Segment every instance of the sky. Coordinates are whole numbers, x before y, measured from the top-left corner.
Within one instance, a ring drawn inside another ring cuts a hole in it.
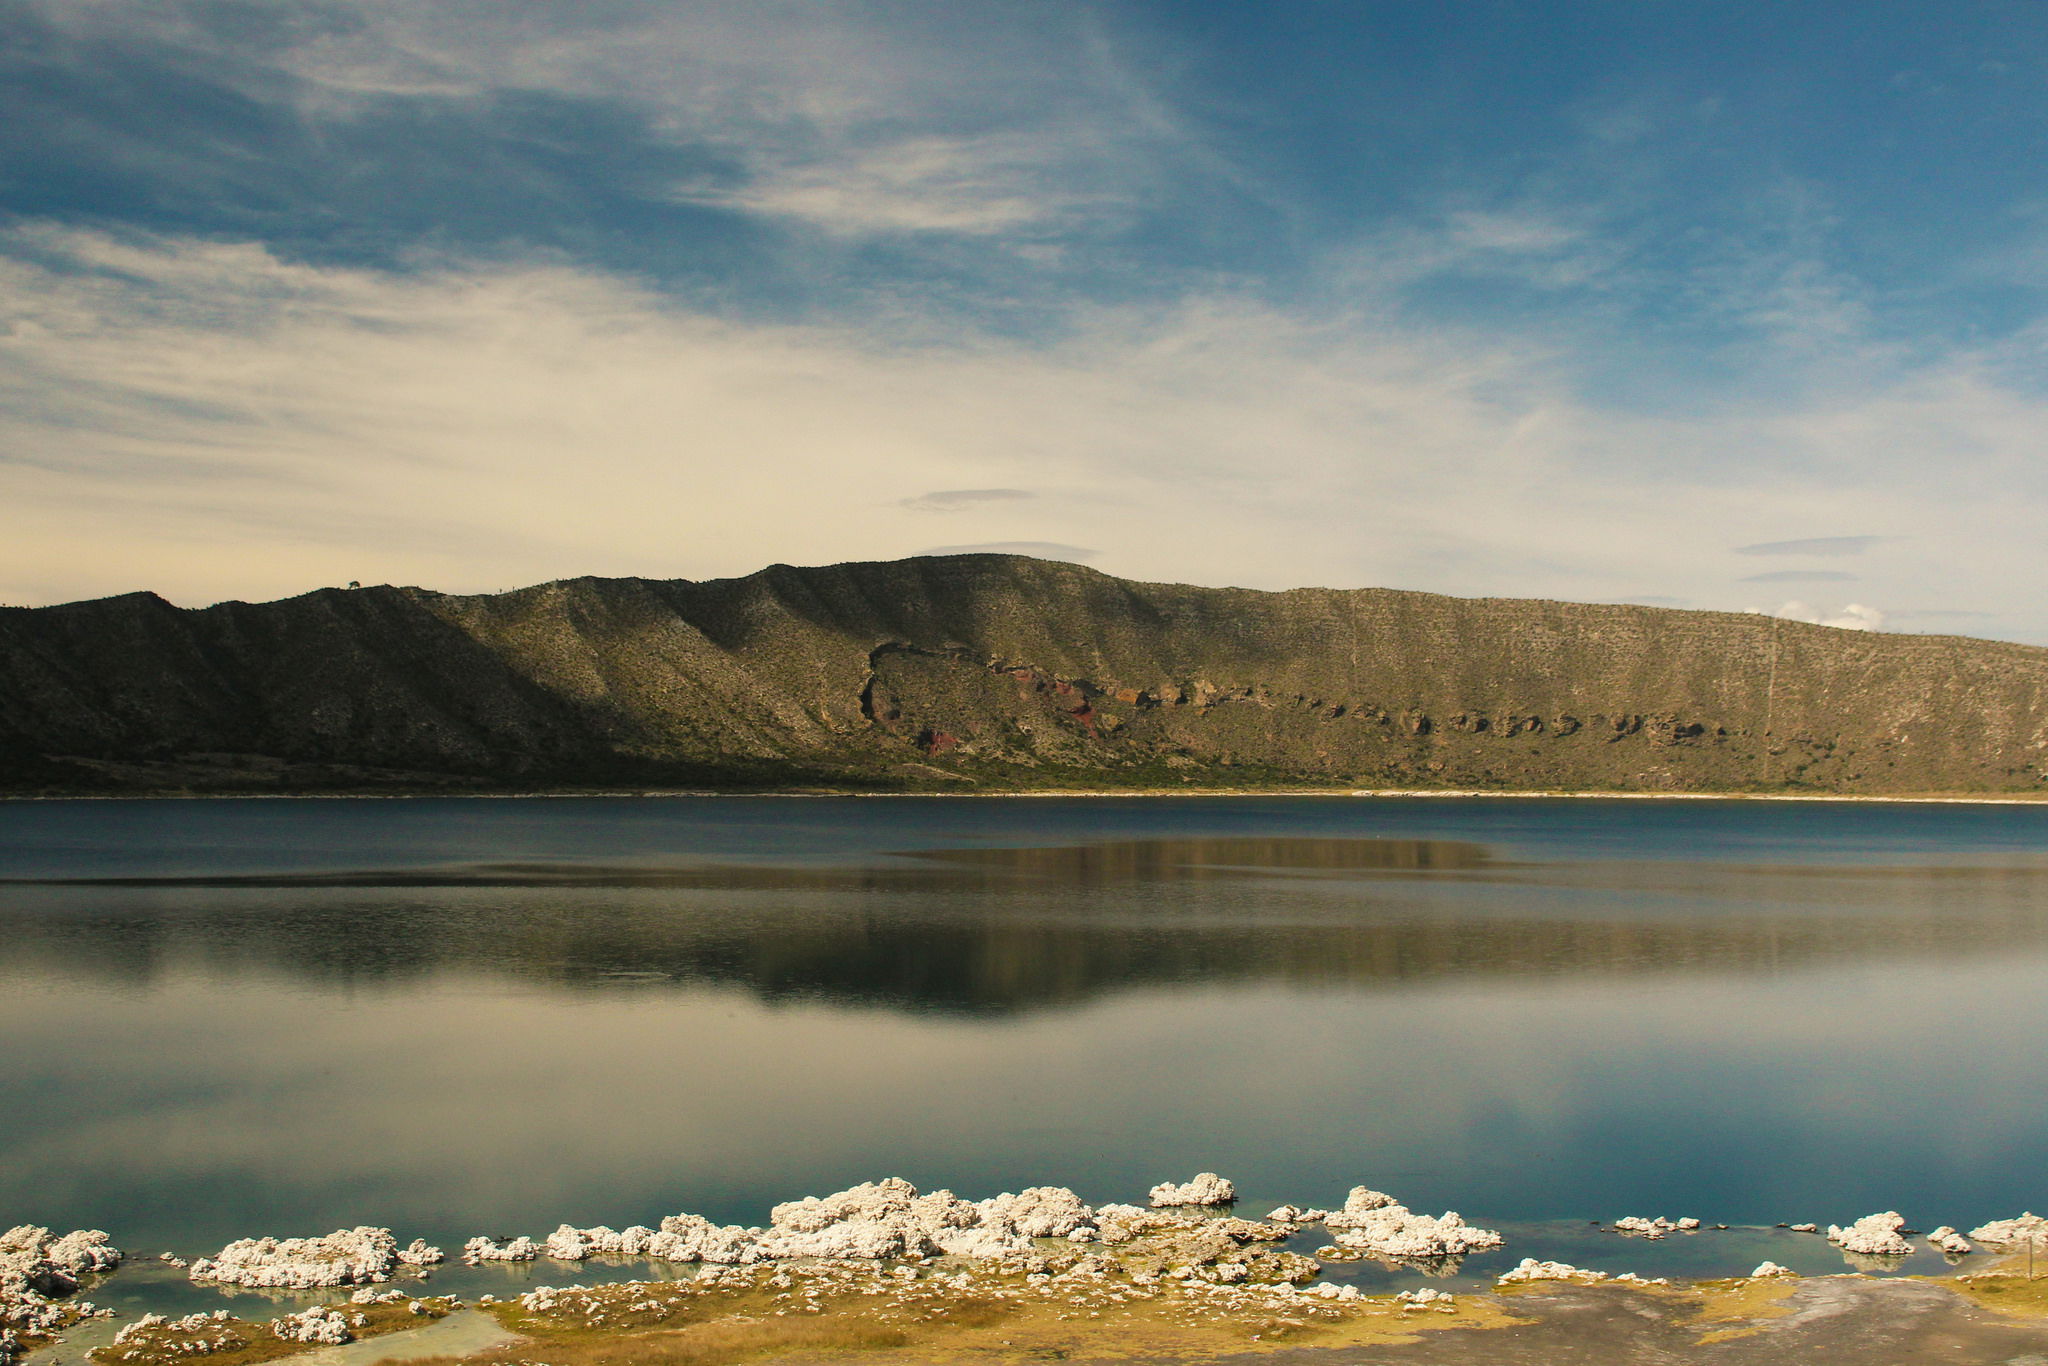
[[[272,598],[357,580],[480,593],[584,574],[713,579],[763,568],[988,548],[1076,561],[1125,578],[1261,588],[1370,586],[1774,613],[1841,626],[2048,642],[2041,548],[2048,505],[2048,8],[2024,2],[1537,0],[711,0],[0,0],[0,604],[37,605],[149,589],[183,605]]]

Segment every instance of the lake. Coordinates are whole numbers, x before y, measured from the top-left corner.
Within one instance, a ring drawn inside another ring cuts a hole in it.
[[[1812,1272],[1843,1269],[1839,1252],[1769,1226],[1899,1209],[1913,1228],[1972,1224],[2048,1204],[2048,807],[2001,805],[1534,799],[708,798],[0,802],[0,1221],[104,1228],[131,1251],[203,1254],[240,1235],[307,1235],[368,1222],[450,1246],[475,1233],[543,1235],[560,1222],[621,1226],[684,1210],[758,1224],[772,1203],[892,1174],[975,1198],[1032,1184],[1071,1185],[1088,1201],[1140,1201],[1151,1184],[1213,1169],[1235,1179],[1252,1215],[1281,1202],[1333,1205],[1356,1183],[1509,1232],[1509,1247],[1468,1276],[1535,1254],[1660,1275],[1744,1272],[1764,1254]],[[1585,1228],[1632,1213],[1755,1227],[1646,1244]],[[155,1270],[136,1277],[163,1303],[187,1293]]]

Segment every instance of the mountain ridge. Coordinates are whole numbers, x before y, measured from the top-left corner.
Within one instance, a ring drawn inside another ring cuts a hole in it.
[[[2040,791],[2048,765],[2048,649],[1997,641],[1848,631],[1747,614],[1534,599],[1458,598],[1407,590],[1206,588],[1118,579],[1082,566],[1009,555],[955,555],[810,567],[774,565],[737,579],[570,578],[487,596],[383,585],[184,610],[147,591],[49,607],[0,609],[0,790],[21,791],[570,790],[595,786],[948,790],[1317,787],[1864,793]]]

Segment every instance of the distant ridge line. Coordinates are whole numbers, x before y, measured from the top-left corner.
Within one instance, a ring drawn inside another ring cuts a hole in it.
[[[1999,641],[1847,631],[1764,616],[1631,605],[1456,597],[1405,590],[1209,588],[1122,580],[1079,565],[1013,555],[969,554],[811,567],[780,565],[724,581],[570,578],[487,596],[378,585],[182,610],[147,592],[0,614],[0,790],[19,793],[524,791],[665,788],[903,791],[1321,789],[2018,795],[2048,788],[2048,649]]]

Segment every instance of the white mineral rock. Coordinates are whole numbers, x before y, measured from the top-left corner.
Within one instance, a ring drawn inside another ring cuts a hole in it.
[[[1911,1253],[1911,1246],[1899,1232],[1904,1226],[1904,1218],[1895,1212],[1884,1212],[1866,1216],[1847,1227],[1829,1225],[1826,1238],[1848,1252],[1865,1255],[1899,1255]]]
[[[275,1336],[286,1341],[311,1344],[338,1345],[351,1341],[353,1337],[349,1323],[337,1310],[324,1307],[316,1307],[298,1313],[284,1316],[271,1322],[270,1329]]]
[[[1338,1246],[1366,1251],[1376,1256],[1409,1260],[1424,1260],[1454,1256],[1501,1247],[1504,1241],[1500,1233],[1466,1225],[1458,1214],[1450,1211],[1435,1217],[1413,1213],[1384,1194],[1361,1186],[1352,1190],[1343,1209],[1329,1214],[1324,1225],[1334,1231]]]
[[[1637,1235],[1651,1239],[1658,1239],[1679,1228],[1678,1224],[1659,1216],[1648,1220],[1638,1216],[1627,1216],[1616,1221],[1613,1228],[1618,1232]]]
[[[250,1287],[271,1288],[317,1288],[386,1280],[397,1262],[397,1243],[388,1229],[362,1226],[311,1239],[245,1239],[231,1243],[213,1258],[202,1258],[192,1264],[187,1276],[195,1282],[207,1280]]]
[[[739,1226],[718,1226],[697,1215],[679,1214],[661,1219],[659,1230],[649,1243],[647,1255],[661,1260],[726,1265],[748,1264],[762,1259],[754,1233]]]
[[[2040,1245],[2048,1242],[2048,1219],[2028,1212],[2014,1218],[1990,1222],[1972,1230],[1968,1236],[1976,1242],[1998,1247],[2010,1247],[2025,1246],[2030,1242]]]
[[[1800,1223],[1789,1225],[1790,1231],[1805,1233],[1818,1233],[1819,1229],[1816,1223]]]
[[[1425,1307],[1433,1305],[1449,1305],[1455,1300],[1452,1294],[1429,1287],[1415,1289],[1399,1292],[1396,1296],[1397,1300],[1411,1307]]]
[[[41,1226],[21,1225],[0,1233],[0,1366],[5,1366],[30,1345],[29,1340],[45,1338],[79,1318],[100,1313],[89,1304],[62,1305],[52,1299],[76,1292],[82,1275],[113,1269],[123,1257],[102,1231],[80,1230],[57,1237]]]
[[[1677,1222],[1676,1227],[1681,1231],[1697,1231],[1701,1226],[1701,1221],[1694,1217],[1681,1217]]]
[[[400,1264],[418,1267],[436,1265],[446,1260],[441,1248],[429,1246],[422,1239],[415,1239],[407,1246],[396,1251],[396,1259]]]
[[[1157,1185],[1149,1192],[1149,1203],[1156,1208],[1191,1206],[1217,1206],[1232,1204],[1236,1198],[1236,1190],[1233,1183],[1212,1172],[1202,1172],[1182,1186],[1168,1182]]]
[[[121,1263],[124,1255],[110,1244],[107,1233],[97,1230],[79,1230],[64,1235],[48,1243],[43,1254],[52,1262],[74,1276],[111,1270]]]
[[[1973,1245],[1952,1227],[1944,1225],[1937,1228],[1926,1235],[1927,1241],[1945,1253],[1951,1255],[1963,1255],[1973,1251]]]
[[[527,1237],[522,1235],[504,1243],[485,1236],[473,1237],[466,1242],[463,1249],[464,1260],[472,1262],[495,1261],[521,1262],[535,1260],[540,1254],[540,1247]]]
[[[1544,1281],[1570,1281],[1594,1283],[1609,1279],[1605,1273],[1574,1267],[1564,1263],[1524,1258],[1515,1268],[1499,1276],[1496,1283],[1505,1284]]]
[[[1290,1204],[1281,1206],[1268,1213],[1265,1218],[1276,1223],[1304,1224],[1321,1222],[1329,1217],[1330,1211],[1324,1209],[1296,1207]]]
[[[1767,1260],[1758,1265],[1750,1274],[1750,1278],[1792,1278],[1797,1276],[1796,1272],[1773,1261]]]
[[[165,1316],[146,1312],[142,1317],[122,1327],[115,1335],[113,1341],[116,1346],[125,1345],[149,1329],[168,1323]]]
[[[1032,1187],[1016,1194],[1002,1194],[980,1202],[977,1207],[982,1226],[992,1229],[1007,1229],[1024,1238],[1068,1237],[1093,1227],[1094,1213],[1071,1189],[1056,1187]]]
[[[1127,1243],[1152,1232],[1190,1227],[1194,1221],[1190,1216],[1124,1204],[1107,1204],[1094,1209],[1099,1241],[1113,1245]]]

